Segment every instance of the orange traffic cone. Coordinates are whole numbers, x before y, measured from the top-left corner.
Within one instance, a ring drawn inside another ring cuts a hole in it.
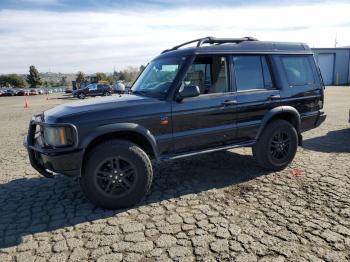
[[[27,98],[28,97],[25,97],[25,101],[24,108],[29,108],[29,104]]]

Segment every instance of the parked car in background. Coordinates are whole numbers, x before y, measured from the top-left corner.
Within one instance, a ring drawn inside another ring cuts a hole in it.
[[[66,88],[65,90],[65,94],[66,92],[68,94],[73,92],[73,90],[69,88]]]
[[[2,90],[0,90],[0,96],[4,96],[4,93],[6,93]]]
[[[36,90],[38,91],[38,94],[44,94],[44,90],[41,88]]]
[[[112,91],[112,89],[109,84],[92,83],[94,84],[90,84],[84,88],[76,90],[73,91],[73,96],[79,98],[79,99],[83,99],[88,96],[107,96],[111,95]]]
[[[19,89],[16,94],[18,96],[22,96],[26,95],[26,91],[23,89]]]
[[[38,90],[34,89],[30,89],[29,92],[30,97],[32,95],[38,95],[39,94]]]
[[[4,95],[7,96],[15,96],[16,94],[15,90],[11,89],[7,89],[6,91],[5,89]]]

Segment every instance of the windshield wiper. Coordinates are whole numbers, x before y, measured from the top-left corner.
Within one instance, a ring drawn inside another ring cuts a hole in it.
[[[132,91],[132,94],[141,95],[145,95],[149,93],[145,91],[135,90],[136,91]]]

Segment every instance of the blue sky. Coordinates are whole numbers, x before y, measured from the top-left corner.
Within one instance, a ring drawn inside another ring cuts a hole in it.
[[[311,47],[332,47],[337,35],[338,46],[350,45],[350,1],[286,0],[247,0],[243,1],[231,0],[195,0],[189,1],[151,0],[137,1],[87,0],[0,0],[0,73],[26,73],[29,65],[34,64],[40,71],[67,72],[75,73],[80,70],[90,73],[99,71],[110,72],[115,68],[122,69],[128,66],[138,66],[146,63],[164,49],[192,39],[210,35],[220,37],[237,37],[251,35],[263,40],[307,42]]]

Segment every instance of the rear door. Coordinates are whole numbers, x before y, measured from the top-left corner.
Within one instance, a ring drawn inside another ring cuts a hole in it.
[[[272,76],[272,64],[268,55],[234,55],[232,58],[234,77],[234,82],[236,93],[236,98],[237,104],[235,108],[237,127],[237,139],[244,141],[254,139],[257,133],[263,117],[267,111],[274,107],[278,106],[280,101],[280,90],[278,89]]]
[[[200,56],[196,58],[193,64],[190,68],[183,82],[184,85],[195,85],[199,87],[201,94],[197,97],[184,99],[180,102],[172,101],[172,109],[174,152],[179,153],[183,151],[194,151],[206,148],[222,145],[228,143],[234,139],[236,134],[234,110],[235,103],[234,94],[230,88],[229,68],[228,57],[218,55],[214,56]]]
[[[284,105],[289,105],[297,109],[303,118],[303,114],[318,114],[318,110],[320,110],[323,104],[319,101],[323,99],[323,89],[319,73],[315,64],[315,61],[312,55],[281,55],[275,58],[279,58],[281,74],[283,76],[284,84],[287,88],[289,93],[288,98],[282,100]]]

